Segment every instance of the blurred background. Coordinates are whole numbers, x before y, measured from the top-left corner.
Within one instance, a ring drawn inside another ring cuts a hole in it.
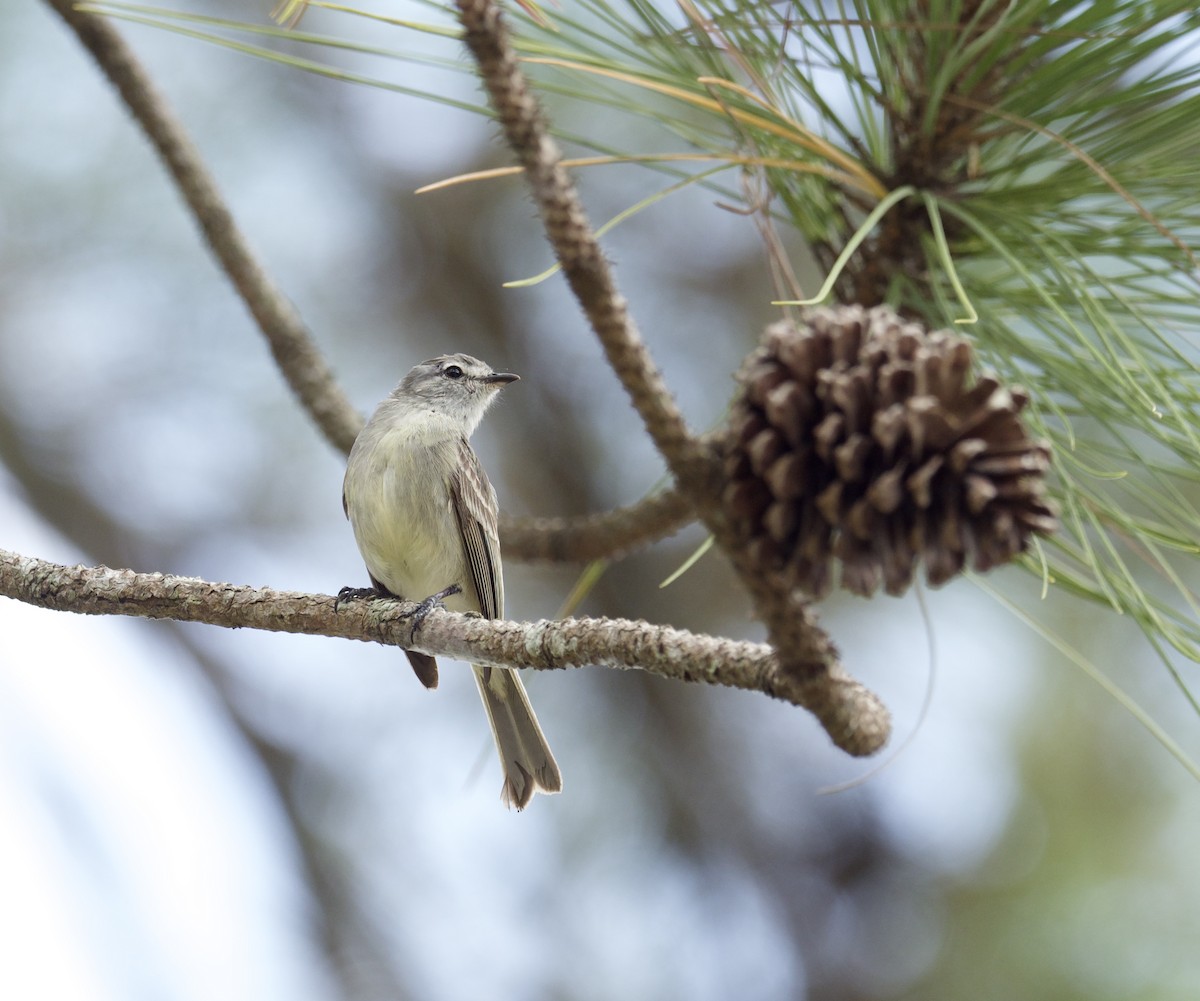
[[[1196,782],[1129,713],[987,593],[961,581],[928,596],[928,623],[916,598],[828,601],[824,617],[850,669],[885,698],[897,721],[888,768],[845,791],[826,792],[874,766],[842,756],[804,712],[757,696],[593,669],[530,677],[530,693],[565,774],[565,794],[506,813],[485,719],[465,665],[446,664],[438,692],[421,690],[398,651],[341,641],[159,622],[78,617],[0,603],[0,997],[57,999],[676,998],[1195,998],[1200,992]],[[41,4],[0,4],[0,547],[39,557],[323,593],[367,582],[339,501],[343,463],[295,404],[244,309],[209,257],[148,147],[73,35]],[[551,261],[519,181],[490,181],[417,197],[420,184],[509,161],[485,118],[384,91],[323,80],[152,29],[120,26],[187,125],[265,264],[302,312],[354,401],[366,413],[417,360],[462,349],[521,376],[474,439],[507,513],[569,516],[635,501],[661,480],[663,469],[561,281],[505,291]],[[618,226],[605,241],[638,321],[694,427],[720,418],[739,362],[775,314],[762,244],[751,222],[690,189]],[[752,639],[762,636],[724,563],[710,556],[667,590],[657,587],[704,538],[695,527],[607,571],[582,610]],[[989,581],[1129,691],[1196,759],[1197,720],[1135,627],[1093,606],[1040,594],[1037,581],[1010,571]],[[578,570],[506,565],[509,616],[522,619],[556,615]],[[633,166],[581,174],[588,209],[601,221],[663,185]],[[396,67],[397,82],[477,102],[470,75]],[[210,10],[246,16],[245,4],[211,3]]]

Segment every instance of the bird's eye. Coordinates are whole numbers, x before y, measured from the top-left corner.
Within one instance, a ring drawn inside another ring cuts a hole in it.
[[[444,374],[447,378],[454,379],[459,379],[464,375],[463,371],[459,366],[451,365],[444,370]]]

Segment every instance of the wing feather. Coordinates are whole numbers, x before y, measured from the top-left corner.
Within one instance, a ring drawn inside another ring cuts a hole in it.
[[[450,483],[454,509],[459,525],[470,575],[480,602],[480,612],[486,619],[502,618],[504,611],[503,581],[499,549],[497,504],[495,492],[468,441],[463,437],[458,443],[459,455]]]

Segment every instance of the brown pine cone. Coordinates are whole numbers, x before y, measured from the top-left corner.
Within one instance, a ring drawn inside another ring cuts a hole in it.
[[[1029,439],[1018,415],[1029,399],[1021,388],[1003,388],[993,376],[970,379],[971,349],[967,341],[946,331],[931,333],[882,306],[807,310],[799,327],[784,321],[771,326],[738,375],[742,388],[734,403],[726,455],[725,511],[764,570],[783,572],[789,582],[817,598],[829,592],[834,558],[841,562],[841,587],[868,596],[882,584],[889,595],[905,592],[921,559],[930,585],[943,584],[970,563],[981,572],[1011,560],[1027,547],[1031,534],[1051,534],[1058,526],[1055,509],[1044,495],[1050,445]]]

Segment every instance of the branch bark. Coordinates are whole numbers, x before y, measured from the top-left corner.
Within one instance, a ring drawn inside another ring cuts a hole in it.
[[[491,621],[441,610],[430,613],[414,640],[410,638],[412,603],[385,599],[337,603],[333,596],[281,591],[161,574],[82,566],[68,567],[0,550],[0,594],[38,607],[84,614],[123,615],[200,622],[231,628],[246,627],[378,642],[481,664],[547,670],[590,665],[640,669],[671,680],[695,681],[760,692],[805,708],[816,715],[839,747],[855,756],[873,753],[887,738],[889,715],[876,696],[836,668],[829,679],[803,679],[783,669],[770,646],[707,636],[639,621],[603,619],[542,620],[537,622]]]

